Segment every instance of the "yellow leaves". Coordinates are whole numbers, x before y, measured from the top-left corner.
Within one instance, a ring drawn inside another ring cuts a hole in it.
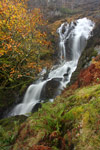
[[[3,55],[5,55],[3,54],[7,52],[5,50],[0,48],[0,57]]]
[[[40,68],[39,66],[38,71],[41,72],[42,70],[41,66]]]
[[[0,12],[1,16],[0,25],[0,40],[2,44],[1,45],[0,55],[5,61],[6,62],[2,64],[2,69],[7,72],[7,75],[12,79],[19,79],[23,77],[24,75],[28,76],[32,76],[32,71],[36,73],[40,72],[44,64],[45,65],[46,65],[44,60],[43,64],[40,57],[45,54],[47,54],[48,49],[51,44],[47,39],[47,35],[45,31],[44,33],[41,26],[45,25],[45,21],[43,20],[42,15],[40,11],[40,9],[35,9],[31,12],[28,12],[25,5],[24,1],[26,2],[26,0],[21,1],[19,0],[1,0],[0,3],[1,10]],[[50,63],[46,64],[49,68],[50,64]],[[7,65],[9,61],[9,66],[7,66]]]
[[[10,49],[11,49],[12,46],[9,44],[7,44],[7,48]]]
[[[32,62],[34,63],[29,63],[28,62],[27,67],[32,69],[37,67],[37,66],[36,62]]]

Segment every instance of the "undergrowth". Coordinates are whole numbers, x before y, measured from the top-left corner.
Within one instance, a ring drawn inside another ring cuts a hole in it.
[[[1,147],[0,145],[1,149],[2,150],[11,150],[12,146],[14,143],[16,139],[18,132],[19,128],[17,120],[16,122],[15,120],[13,128],[11,129],[13,130],[8,131],[4,130],[6,129],[1,126],[0,127],[0,143]]]
[[[18,131],[17,136],[16,137],[13,131],[14,136],[11,137],[10,142],[8,137],[6,140],[5,136],[3,136],[6,141],[7,142],[3,141],[4,143],[8,142],[10,146],[13,141],[13,137],[14,139],[15,137],[16,141],[13,145],[12,149],[15,150],[34,150],[36,149],[32,147],[38,147],[38,149],[43,150],[43,146],[46,150],[93,150],[99,150],[100,146],[100,86],[99,84],[97,85],[93,85],[86,87],[81,88],[74,91],[71,90],[63,92],[63,94],[62,95],[57,97],[53,103],[49,102],[42,104],[42,108],[37,112],[31,115],[20,127]]]

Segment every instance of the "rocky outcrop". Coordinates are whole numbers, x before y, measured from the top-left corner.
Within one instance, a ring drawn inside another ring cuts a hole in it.
[[[57,90],[58,92],[58,88],[60,85],[60,81],[63,79],[59,78],[54,78],[50,80],[49,80],[44,86],[41,93],[40,99],[43,100],[41,99],[46,100],[51,99],[57,96],[58,95]]]
[[[99,45],[100,45],[100,25],[98,22],[98,25],[97,23],[93,32],[93,36],[88,40],[87,45],[85,49],[82,53],[78,63],[76,71],[72,74],[71,80],[70,84],[73,84],[78,78],[80,71],[85,68],[89,66],[91,63],[92,58],[96,56],[97,55],[97,51],[95,49],[96,46]]]
[[[33,108],[31,112],[33,113],[38,111],[38,109],[42,107],[42,104],[41,103],[37,103]]]

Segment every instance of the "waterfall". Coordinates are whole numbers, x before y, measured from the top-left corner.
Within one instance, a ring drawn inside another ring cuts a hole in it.
[[[59,91],[63,89],[70,81],[71,76],[72,74],[75,70],[77,66],[78,61],[81,54],[86,45],[86,43],[88,39],[91,35],[91,31],[92,31],[95,25],[92,21],[86,18],[81,18],[83,19],[78,19],[78,20],[69,24],[67,22],[62,24],[58,29],[57,31],[59,34],[60,40],[59,44],[60,50],[60,61],[59,65],[55,65],[50,71],[46,80],[41,80],[29,86],[24,97],[23,102],[19,104],[10,112],[8,116],[12,116],[17,115],[26,114],[32,111],[32,110],[36,104],[42,101],[45,101],[45,99],[49,98],[49,100],[53,99],[57,94],[61,94],[60,93]],[[54,85],[55,84],[57,84],[56,89],[55,91],[53,88],[53,94],[52,96],[48,96],[47,93],[49,90],[48,86],[50,86],[52,89]]]

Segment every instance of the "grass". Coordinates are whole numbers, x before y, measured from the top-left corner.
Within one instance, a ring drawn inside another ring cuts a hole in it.
[[[31,148],[35,145],[44,145],[49,147],[53,150],[60,150],[58,149],[71,150],[75,149],[78,150],[86,150],[84,149],[91,150],[98,150],[100,146],[100,86],[99,84],[97,85],[93,85],[86,87],[81,88],[74,91],[68,90],[70,91],[65,91],[62,95],[57,97],[53,103],[48,102],[44,104],[43,105],[41,109],[37,112],[33,114],[20,126],[17,137],[16,136],[16,141],[13,146],[13,150],[24,149],[31,150]],[[4,136],[1,138],[3,139],[6,137]],[[9,145],[11,145],[10,142]]]

